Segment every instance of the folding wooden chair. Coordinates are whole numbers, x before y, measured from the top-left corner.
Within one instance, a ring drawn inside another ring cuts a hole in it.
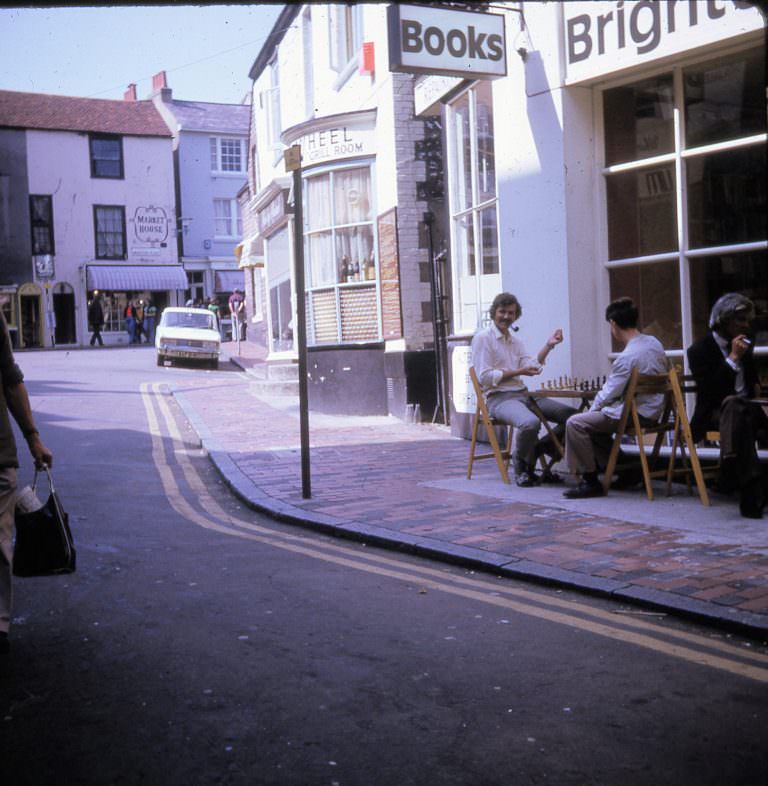
[[[469,372],[475,393],[477,404],[473,422],[471,444],[467,472],[467,479],[471,479],[473,463],[478,460],[495,458],[500,473],[504,483],[510,484],[508,469],[511,453],[513,435],[511,426],[500,422],[491,417],[488,411],[484,393],[481,387],[474,368],[470,367]],[[476,453],[478,438],[478,431],[481,424],[485,428],[492,451],[488,453]],[[506,444],[504,448],[500,447],[496,432],[496,428],[502,428],[506,430]]]
[[[628,468],[628,464],[617,466],[618,456],[624,435],[635,437],[639,452],[639,456],[646,493],[649,500],[653,500],[653,492],[651,484],[651,476],[666,475],[667,471],[651,471],[645,449],[645,437],[650,434],[656,434],[652,451],[650,464],[655,465],[666,433],[671,432],[674,428],[674,419],[670,419],[672,408],[672,395],[668,374],[641,375],[635,367],[632,372],[625,392],[623,408],[604,475],[603,484],[604,492],[608,492],[614,472],[618,469]],[[662,415],[658,423],[642,425],[637,404],[637,397],[641,395],[659,395],[664,395]]]

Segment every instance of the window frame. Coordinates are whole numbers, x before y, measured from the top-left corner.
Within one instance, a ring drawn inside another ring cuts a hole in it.
[[[29,194],[29,200],[30,222],[30,235],[32,255],[55,255],[54,219],[53,210],[53,199],[52,195]],[[45,200],[47,203],[48,221],[45,222],[35,219],[35,211],[33,208],[33,200]],[[36,241],[35,232],[36,228],[46,228],[48,237],[48,250],[36,250]]]
[[[214,232],[214,239],[224,241],[239,240],[242,236],[242,215],[239,201],[235,198],[223,197],[213,197],[213,204]],[[216,210],[217,203],[228,204],[230,208],[230,212],[229,216],[218,216]],[[228,234],[219,234],[217,223],[226,219],[228,221],[230,231],[234,231],[234,233]]]
[[[211,155],[211,174],[219,176],[227,176],[242,177],[247,175],[247,158],[246,141],[243,137],[228,135],[213,135],[209,137],[209,143]],[[222,151],[222,146],[224,142],[237,142],[239,149],[240,170],[222,169],[222,160],[224,155]]]
[[[89,156],[91,177],[99,179],[117,179],[121,180],[125,178],[123,137],[115,134],[89,133]],[[119,151],[119,175],[101,174],[97,172],[97,162],[105,159],[99,159],[94,156],[94,141],[112,141],[117,143]]]
[[[597,217],[598,253],[598,272],[603,303],[608,303],[611,297],[609,277],[612,269],[668,262],[677,263],[680,298],[681,347],[665,348],[667,356],[685,358],[685,349],[694,342],[692,271],[698,260],[713,256],[768,251],[768,237],[762,240],[692,248],[690,244],[687,178],[687,161],[725,151],[768,146],[768,131],[718,142],[686,147],[684,71],[724,58],[746,54],[761,45],[753,39],[688,57],[680,57],[676,62],[650,65],[631,74],[604,81],[595,87],[594,118],[595,136],[594,151],[598,180],[595,192],[595,213]],[[675,187],[675,219],[677,223],[677,250],[615,259],[609,258],[609,242],[607,180],[608,175],[673,164]],[[603,112],[605,91],[629,85],[669,73],[673,76],[673,148],[671,152],[607,166],[605,162],[606,131]],[[755,347],[755,355],[768,355],[768,347]],[[610,352],[609,357],[615,357],[617,352]]]
[[[358,64],[358,55],[364,39],[364,22],[362,5],[357,3],[336,3],[328,5],[328,25],[329,63],[330,68],[339,75],[334,88],[339,89],[354,72]]]
[[[93,211],[94,243],[94,256],[97,259],[114,260],[126,260],[128,255],[127,240],[126,209],[124,205],[93,204]],[[99,211],[105,209],[116,210],[120,216],[122,225],[121,228],[122,255],[112,256],[99,253],[99,240],[98,217]]]
[[[450,242],[454,251],[451,255],[451,270],[453,313],[453,330],[456,335],[470,335],[489,322],[488,307],[491,301],[483,303],[483,292],[493,290],[494,296],[501,288],[502,273],[500,259],[496,273],[482,273],[483,259],[483,211],[495,209],[496,221],[497,255],[499,251],[498,179],[496,167],[494,163],[494,197],[481,201],[478,165],[478,133],[476,91],[481,82],[475,81],[453,96],[446,106],[446,148],[448,179],[448,206]],[[458,198],[459,179],[457,175],[457,156],[463,159],[464,151],[458,152],[454,121],[456,116],[455,104],[464,96],[468,96],[469,118],[470,169],[467,174],[471,181],[471,204],[467,207],[456,208],[463,201]],[[462,276],[463,257],[457,251],[461,242],[458,224],[468,218],[471,222],[473,241],[472,247],[475,261],[475,274]],[[475,319],[473,325],[465,322],[465,308],[462,299],[462,279],[474,279]],[[493,118],[493,92],[491,87],[492,113]],[[495,128],[494,124],[494,156],[495,160]]]

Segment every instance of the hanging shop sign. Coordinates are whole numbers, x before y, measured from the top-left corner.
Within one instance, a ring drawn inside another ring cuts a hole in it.
[[[602,76],[629,67],[721,42],[749,32],[764,30],[765,23],[762,15],[752,2],[736,0],[692,0],[685,2],[661,2],[657,0],[590,0],[563,3],[563,12],[566,83],[573,83]]]
[[[390,71],[452,75],[467,78],[495,78],[507,75],[505,27],[505,19],[503,15],[453,9],[445,7],[403,5],[394,2],[387,7]]]

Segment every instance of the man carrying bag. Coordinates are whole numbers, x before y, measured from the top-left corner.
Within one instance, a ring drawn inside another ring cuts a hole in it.
[[[0,311],[0,655],[9,651],[8,636],[11,616],[12,586],[13,533],[18,459],[15,441],[8,413],[15,419],[26,441],[36,467],[40,469],[52,466],[52,453],[42,442],[34,420],[27,391],[23,381],[24,377],[14,359],[8,327]]]

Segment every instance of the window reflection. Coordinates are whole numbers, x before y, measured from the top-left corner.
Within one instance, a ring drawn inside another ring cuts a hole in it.
[[[680,307],[680,287],[677,261],[625,266],[609,269],[610,295],[611,300],[626,296],[631,297],[638,306],[640,319],[638,327],[641,331],[656,336],[667,350],[682,348],[682,327]],[[613,351],[619,351],[623,348],[613,340]]]
[[[708,320],[711,307],[720,296],[728,292],[739,292],[752,300],[755,305],[756,315],[753,329],[757,345],[768,346],[768,254],[764,252],[755,252],[724,255],[710,256],[690,260],[690,270],[693,331],[694,340],[701,338],[708,332]]]
[[[684,70],[685,115],[686,121],[686,146],[691,147],[723,141],[766,132],[765,75],[765,55],[762,47],[730,58],[723,58]]]
[[[730,150],[711,155],[689,158],[686,162],[686,174],[688,191],[689,227],[690,247],[696,248],[765,239],[766,233],[766,149],[760,146]]]
[[[482,230],[482,248],[483,274],[495,274],[499,272],[498,237],[496,208],[494,207],[483,210],[481,214]]]
[[[609,254],[609,259],[620,259],[673,251],[678,249],[675,195],[675,178],[673,164],[608,175],[607,179]]]
[[[470,120],[469,91],[454,104],[454,123],[455,141],[454,148],[457,154],[454,159],[455,180],[454,191],[456,202],[453,210],[458,212],[472,205],[472,183],[470,133]]]
[[[605,150],[606,166],[668,153],[674,151],[673,107],[674,109],[672,74],[609,90],[604,93],[604,119],[606,138]]]
[[[496,196],[493,114],[491,87],[490,82],[480,82],[475,92],[476,96],[477,157],[478,197],[480,203]]]

